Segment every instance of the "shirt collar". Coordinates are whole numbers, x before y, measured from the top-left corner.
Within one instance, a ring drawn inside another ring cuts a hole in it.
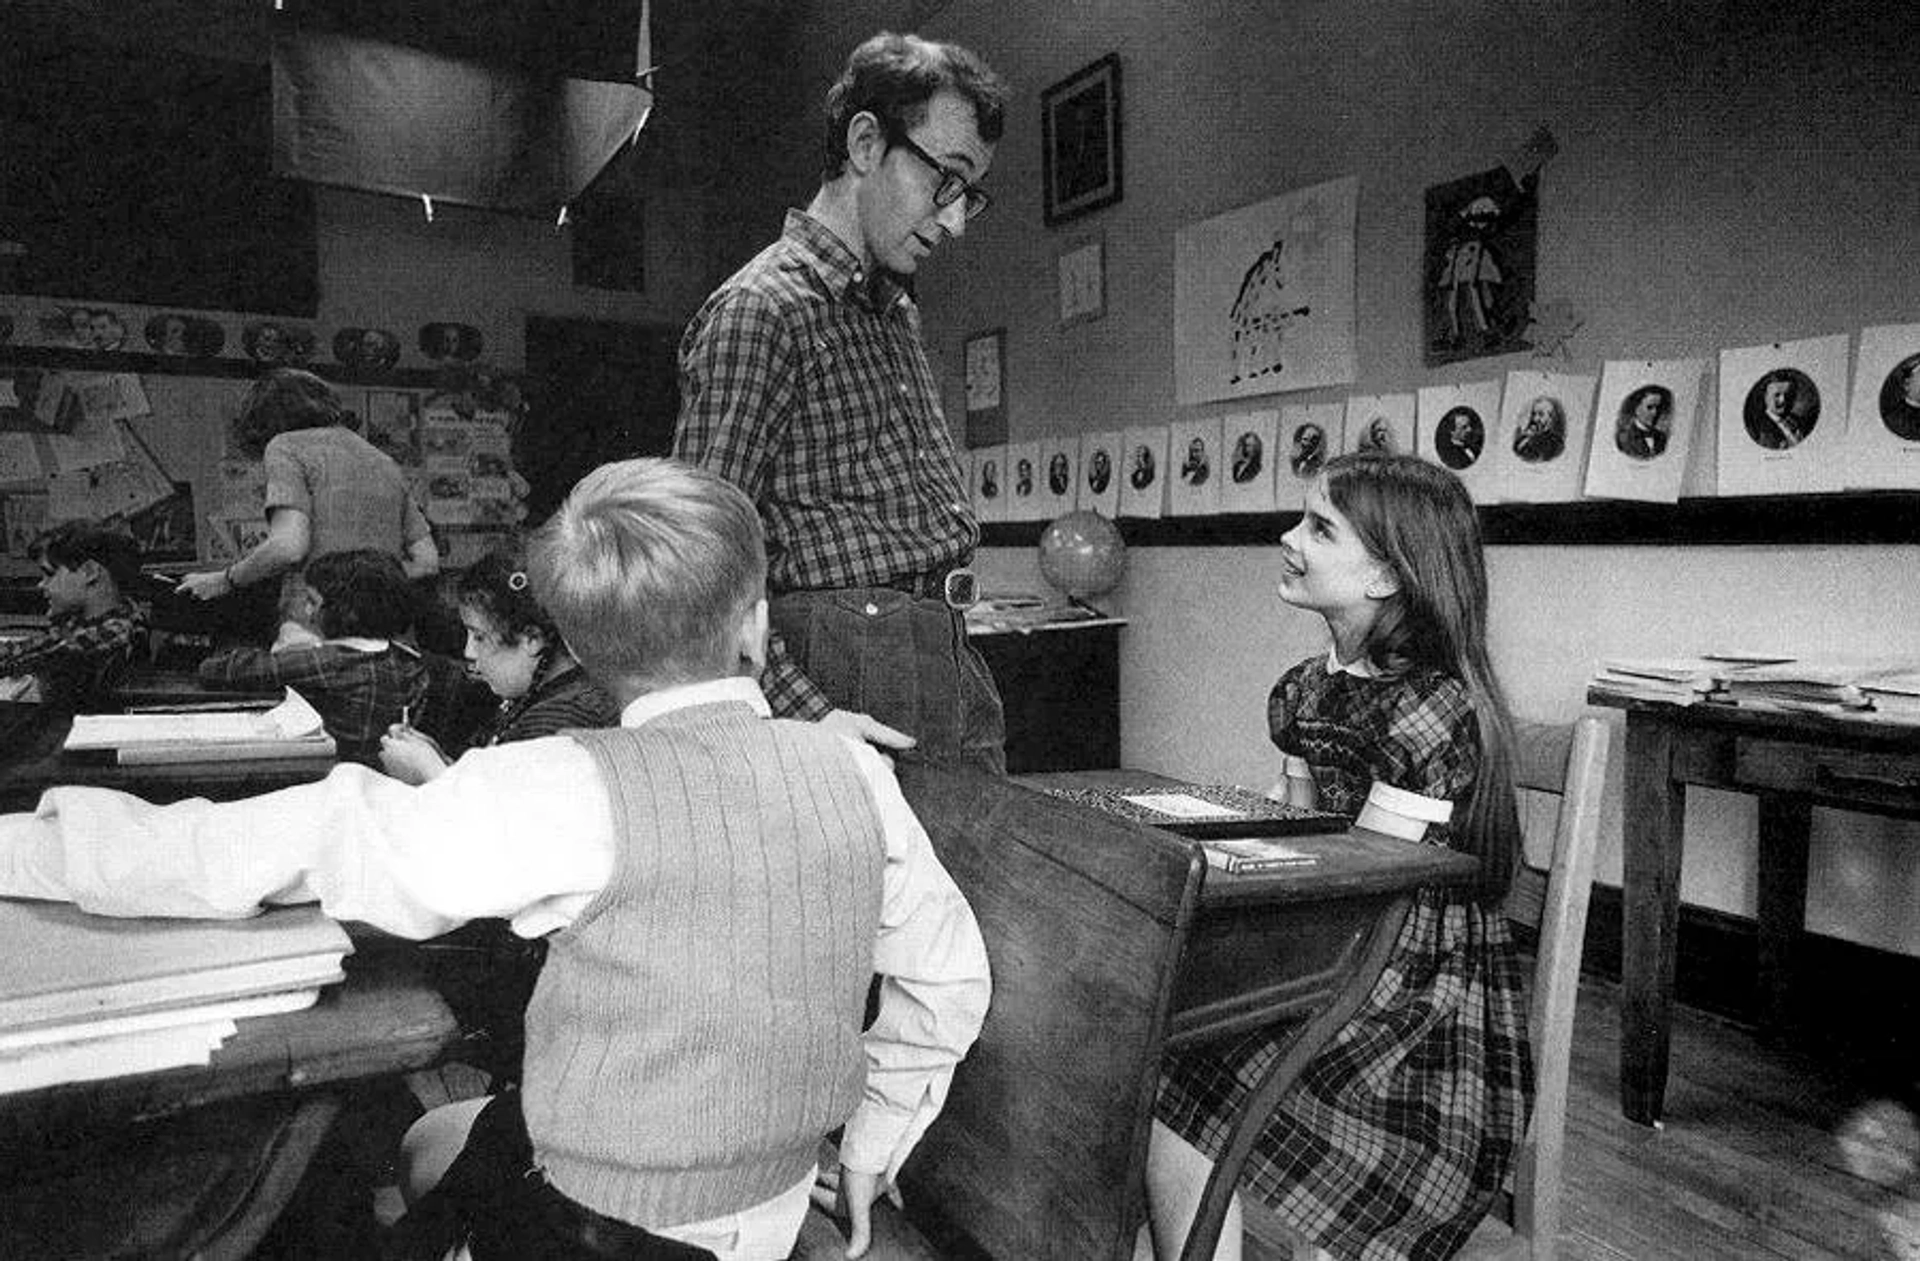
[[[621,712],[620,725],[629,728],[642,726],[653,719],[675,711],[699,705],[730,702],[748,704],[760,718],[771,717],[771,711],[756,679],[743,675],[669,687],[644,694],[629,703]]]
[[[1326,666],[1328,674],[1344,673],[1360,679],[1374,679],[1380,677],[1380,673],[1367,655],[1363,653],[1352,662],[1343,664],[1339,660],[1334,649],[1331,645],[1328,650]]]
[[[905,297],[905,289],[885,269],[871,269],[864,265],[845,241],[814,217],[799,209],[788,209],[784,234],[804,250],[823,285],[830,292],[867,310],[885,313]]]

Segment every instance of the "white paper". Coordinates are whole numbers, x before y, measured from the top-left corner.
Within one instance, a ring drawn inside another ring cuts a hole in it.
[[[36,481],[44,477],[46,471],[42,466],[32,434],[14,431],[0,431],[0,483]]]
[[[1476,504],[1494,503],[1497,484],[1490,449],[1495,442],[1494,431],[1500,412],[1502,382],[1491,380],[1420,388],[1418,392],[1418,430],[1422,455],[1452,470],[1460,478]]]
[[[1416,438],[1416,395],[1411,393],[1351,396],[1345,405],[1344,438],[1339,450],[1343,452],[1366,450],[1409,453],[1419,450]]]
[[[1167,516],[1209,515],[1219,512],[1223,421],[1220,415],[1176,422],[1170,428],[1167,469],[1168,481]]]
[[[1177,401],[1182,405],[1348,383],[1355,379],[1354,318],[1354,233],[1359,181],[1350,177],[1286,193],[1178,230],[1175,242],[1175,365]]]
[[[1845,333],[1790,342],[1722,350],[1720,361],[1717,490],[1722,495],[1757,495],[1819,492],[1840,489],[1847,481],[1846,398],[1849,340]]]
[[[1078,472],[1079,440],[1077,436],[1056,436],[1041,439],[1040,461],[1036,468],[1036,494],[1040,501],[1041,519],[1050,521],[1074,509]]]
[[[1007,446],[1001,445],[977,448],[973,452],[972,479],[972,498],[976,519],[987,524],[1007,520],[1006,489],[1006,462]]]
[[[1039,441],[1031,441],[1008,446],[1006,460],[1009,478],[1006,500],[1006,519],[1010,521],[1036,521],[1045,519],[1045,511],[1039,491],[1042,478]]]
[[[1539,503],[1568,502],[1581,498],[1597,377],[1517,369],[1507,375],[1498,440],[1495,495],[1502,500]]]
[[[1605,363],[1596,399],[1585,486],[1587,496],[1649,502],[1677,502],[1697,428],[1695,419],[1706,361],[1699,359],[1658,361],[1618,360]]]
[[[295,740],[318,735],[324,726],[318,712],[291,687],[282,702],[271,710],[214,712],[76,715],[64,746],[68,750],[114,749],[132,746],[191,742],[208,744],[270,740]]]
[[[1850,449],[1846,485],[1867,488],[1920,488],[1920,324],[1868,327],[1861,332],[1849,418],[1848,445]]]
[[[1143,793],[1139,794],[1123,794],[1122,799],[1134,804],[1170,817],[1188,820],[1206,820],[1237,819],[1245,816],[1241,812],[1182,793]]]
[[[119,425],[111,420],[88,417],[78,421],[69,433],[54,432],[46,435],[57,472],[68,472],[121,461],[127,456]]]
[[[1168,426],[1132,427],[1124,431],[1121,447],[1124,453],[1125,474],[1120,489],[1119,516],[1156,519],[1162,515],[1167,478]]]
[[[1277,410],[1254,411],[1223,416],[1222,452],[1221,511],[1237,513],[1268,513],[1275,509],[1275,486]]]
[[[1280,449],[1275,474],[1275,507],[1281,511],[1298,511],[1304,507],[1306,487],[1341,449],[1345,409],[1341,402],[1313,404],[1287,404],[1280,409],[1276,429],[1276,445]]]
[[[1098,512],[1110,519],[1117,516],[1122,470],[1120,451],[1121,434],[1116,430],[1081,435],[1079,476],[1075,505],[1079,509]]]

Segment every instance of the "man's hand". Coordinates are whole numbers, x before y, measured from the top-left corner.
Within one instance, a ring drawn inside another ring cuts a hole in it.
[[[835,709],[818,720],[821,725],[841,734],[870,743],[884,750],[905,750],[914,747],[917,742],[914,738],[877,721],[864,713]]]
[[[844,1255],[850,1259],[863,1257],[871,1245],[871,1205],[883,1192],[896,1209],[904,1209],[904,1204],[897,1187],[891,1183],[882,1184],[880,1174],[858,1172],[841,1168],[832,1170],[823,1169],[817,1176],[811,1197],[815,1205],[848,1222],[848,1246]]]
[[[221,598],[235,590],[226,570],[186,574],[177,581],[178,590],[200,601],[204,601]]]

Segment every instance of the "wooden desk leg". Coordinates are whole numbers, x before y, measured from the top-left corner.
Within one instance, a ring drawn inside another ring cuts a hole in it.
[[[1181,1253],[1181,1261],[1209,1261],[1213,1257],[1227,1208],[1245,1163],[1279,1100],[1292,1088],[1301,1072],[1370,996],[1393,951],[1412,905],[1412,896],[1402,896],[1390,903],[1375,921],[1360,952],[1354,974],[1326,1006],[1294,1033],[1291,1040],[1269,1069],[1266,1078],[1253,1089],[1231,1127],[1220,1160],[1216,1162]]]
[[[1794,1022],[1793,981],[1793,953],[1805,921],[1811,804],[1804,798],[1762,793],[1759,798],[1758,837],[1758,969],[1759,1029],[1762,1038],[1777,1038],[1786,1034]]]
[[[1671,1008],[1683,846],[1684,786],[1671,779],[1676,730],[1657,716],[1635,711],[1627,714],[1625,750],[1620,1097],[1623,1115],[1641,1124],[1657,1124],[1663,1109],[1669,1054]]]

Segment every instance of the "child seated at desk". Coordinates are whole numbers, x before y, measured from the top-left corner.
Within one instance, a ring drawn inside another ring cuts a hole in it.
[[[462,749],[484,710],[485,693],[467,677],[463,664],[402,642],[416,621],[416,595],[398,560],[388,553],[369,549],[329,553],[313,560],[290,590],[279,635],[270,649],[234,648],[213,654],[198,666],[201,685],[214,690],[262,691],[292,686],[315,707],[338,746],[340,759],[377,766],[381,736],[395,723],[409,722],[448,748]]]
[[[127,597],[139,579],[139,555],[132,537],[88,521],[69,521],[53,528],[34,543],[31,551],[43,574],[39,586],[48,604],[49,625],[46,631],[0,643],[0,700],[41,701],[70,710],[92,708],[104,701],[127,670],[144,642],[147,618]]]
[[[536,738],[572,729],[617,726],[619,708],[581,669],[550,617],[533,596],[525,558],[515,547],[492,550],[461,573],[454,591],[459,617],[465,632],[465,656],[471,669],[501,701],[493,720],[474,743],[483,746]],[[418,785],[444,771],[450,759],[431,738],[414,726],[397,725],[389,730],[381,744],[381,763],[390,775]]]
[[[1487,583],[1475,510],[1461,482],[1443,467],[1409,456],[1357,452],[1329,462],[1307,490],[1302,520],[1281,540],[1280,598],[1326,619],[1332,646],[1284,673],[1269,697],[1270,736],[1284,756],[1309,771],[1320,808],[1354,818],[1378,784],[1428,798],[1435,818],[1422,839],[1473,854],[1482,862],[1478,889],[1421,891],[1372,995],[1303,1072],[1262,1128],[1240,1179],[1297,1233],[1334,1256],[1385,1261],[1453,1256],[1493,1204],[1523,1139],[1534,1089],[1520,965],[1500,905],[1520,845],[1507,709],[1485,647]],[[1153,1254],[1178,1257],[1231,1118],[1281,1050],[1276,1036],[1263,1030],[1234,1043],[1168,1055],[1150,1144],[1147,1180]],[[1237,1199],[1214,1255],[1217,1261],[1239,1261],[1241,1245]]]
[[[117,792],[51,789],[33,815],[0,816],[0,895],[69,899],[100,914],[244,916],[266,901],[318,897],[329,913],[421,939],[478,916],[508,917],[523,936],[550,934],[550,954],[528,1012],[523,1090],[429,1113],[410,1148],[423,1183],[443,1168],[464,1131],[473,1138],[401,1228],[414,1241],[446,1221],[479,1258],[586,1255],[576,1241],[676,1240],[725,1261],[772,1261],[789,1256],[811,1197],[819,1140],[844,1122],[836,1197],[852,1221],[850,1249],[866,1248],[870,1209],[944,1103],[954,1067],[978,1034],[990,988],[978,926],[879,753],[817,724],[772,718],[755,678],[766,657],[765,555],[759,518],[747,497],[719,477],[665,460],[627,460],[589,473],[535,539],[528,567],[534,590],[589,673],[622,705],[621,726],[474,750],[418,788],[353,765],[336,768],[326,781],[239,802],[153,806]],[[870,979],[880,975],[876,1016],[862,1033]]]

